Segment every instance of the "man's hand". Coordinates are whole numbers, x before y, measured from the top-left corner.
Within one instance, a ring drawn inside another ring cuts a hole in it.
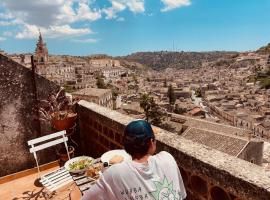
[[[71,191],[69,195],[69,199],[72,200],[80,200],[81,196],[81,194],[78,188],[76,188],[72,190]]]

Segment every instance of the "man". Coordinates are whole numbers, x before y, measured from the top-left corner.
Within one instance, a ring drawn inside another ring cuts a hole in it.
[[[97,183],[92,187],[87,192],[82,198],[82,200],[181,200],[186,198],[186,193],[180,172],[176,163],[172,155],[164,151],[154,155],[156,150],[156,142],[154,134],[150,124],[143,120],[137,120],[128,124],[124,132],[123,144],[125,149],[132,157],[132,161],[126,161],[121,163],[115,164],[104,171]]]

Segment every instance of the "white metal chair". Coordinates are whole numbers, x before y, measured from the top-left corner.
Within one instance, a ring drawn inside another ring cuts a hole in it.
[[[40,179],[40,181],[46,189],[50,192],[52,192],[65,185],[73,181],[72,177],[71,176],[64,166],[54,171],[49,173],[42,176],[41,175],[39,166],[36,152],[61,143],[64,143],[67,151],[68,159],[70,159],[69,153],[68,152],[68,148],[67,144],[68,138],[65,134],[66,134],[66,131],[61,131],[52,134],[41,137],[28,141],[28,145],[31,146],[30,151],[30,153],[33,153],[36,162],[39,175]]]

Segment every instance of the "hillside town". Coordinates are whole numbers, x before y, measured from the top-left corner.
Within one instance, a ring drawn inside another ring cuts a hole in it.
[[[36,46],[34,57],[35,69],[37,73],[54,82],[64,87],[76,97],[85,98],[100,98],[101,101],[97,100],[93,101],[105,106],[113,107],[123,113],[139,118],[144,117],[144,112],[140,105],[140,96],[145,93],[150,94],[161,109],[167,114],[175,113],[205,119],[209,121],[235,126],[251,131],[253,137],[257,137],[267,140],[270,138],[270,105],[269,98],[270,92],[268,88],[262,87],[261,81],[255,79],[256,73],[267,74],[270,68],[270,56],[267,54],[261,54],[254,52],[247,52],[241,53],[228,65],[221,62],[205,62],[201,68],[176,69],[170,68],[161,71],[157,71],[147,68],[143,70],[132,70],[126,67],[122,66],[120,60],[104,56],[88,57],[56,56],[49,55],[46,45],[40,33]],[[31,54],[9,54],[12,59],[28,68],[31,68]],[[168,89],[170,85],[173,89],[174,101],[170,103],[168,95]],[[114,105],[112,91],[117,92],[117,97]],[[97,86],[98,77],[102,77],[99,79],[103,85]]]
[[[40,32],[33,58],[35,72],[49,80],[54,82],[63,87],[75,99],[81,99],[96,103],[99,105],[111,108],[119,112],[138,119],[149,118],[142,102],[152,99],[155,109],[149,117],[154,124],[165,129],[175,132],[185,137],[191,137],[191,132],[196,127],[187,128],[185,124],[191,121],[202,120],[206,123],[213,124],[217,127],[224,127],[231,130],[218,133],[211,129],[198,127],[197,136],[192,133],[192,138],[206,145],[211,145],[207,139],[212,133],[211,140],[220,140],[220,137],[229,137],[228,141],[239,140],[250,142],[254,139],[267,142],[270,140],[270,103],[269,99],[270,91],[270,86],[267,82],[270,66],[270,55],[253,52],[242,52],[228,61],[220,59],[213,61],[205,61],[200,68],[173,69],[169,67],[163,70],[154,70],[150,68],[132,68],[122,65],[124,59],[116,59],[111,57],[99,55],[90,57],[58,56],[50,55]],[[263,154],[263,148],[259,147],[260,151],[256,151],[256,155],[249,155],[245,159],[261,165],[264,161],[267,168],[270,157],[267,153]],[[10,58],[28,68],[32,68],[31,58],[32,54],[9,54]],[[254,142],[260,146],[262,142]],[[232,148],[225,145],[224,149]],[[215,139],[213,135],[220,135]]]

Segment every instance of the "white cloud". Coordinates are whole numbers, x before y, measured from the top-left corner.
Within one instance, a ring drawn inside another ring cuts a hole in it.
[[[178,8],[185,6],[187,6],[191,5],[191,0],[161,0],[164,5],[164,8],[161,9],[162,12],[165,12],[173,9]]]
[[[68,0],[25,0],[21,1],[13,0],[3,0],[3,6],[9,11],[8,14],[5,14],[1,17],[9,16],[9,19],[13,18],[17,18],[21,19],[28,24],[32,24],[44,27],[48,27],[52,25],[62,25],[66,23],[72,23],[78,21],[93,21],[97,20],[101,18],[101,11],[98,9],[92,9],[91,6],[92,6],[88,1]]]
[[[117,14],[122,11],[126,9],[127,9],[134,13],[141,13],[145,11],[144,2],[144,0],[108,0],[111,2],[112,6],[108,8],[103,9],[103,11],[106,15],[106,19],[117,19],[117,21],[121,21],[123,17],[118,18]]]
[[[120,13],[127,10],[136,14],[145,12],[145,0],[105,0],[111,3],[111,5],[100,8],[97,6],[100,1],[96,0],[1,0],[0,6],[2,13],[0,13],[0,26],[16,26],[16,28],[12,35],[19,39],[30,38],[36,38],[38,35],[38,30],[39,28],[44,36],[49,38],[66,37],[75,37],[93,33],[90,28],[83,26],[89,22],[97,21],[102,18],[119,21],[124,21],[125,19]],[[160,0],[164,6],[160,11],[165,12],[177,8],[190,5],[192,0]],[[3,36],[10,38],[11,34]],[[92,42],[95,40],[90,40],[87,42]],[[148,14],[147,16],[152,16],[152,14]]]
[[[101,18],[102,17],[101,15],[101,11],[96,9],[91,10],[88,5],[87,3],[81,3],[83,2],[79,3],[79,7],[77,11],[76,21],[82,21],[84,20],[95,21]]]
[[[60,26],[51,26],[48,28],[40,28],[40,30],[44,36],[45,35],[48,38],[59,38],[71,36],[79,36],[88,34],[93,33],[89,28],[77,28],[75,29],[71,27],[68,25],[64,25]],[[18,33],[17,33],[15,37],[18,39],[26,39],[37,38],[39,33],[39,27],[35,25],[25,25],[24,30]]]
[[[106,19],[116,19],[117,17],[117,13],[124,10],[125,8],[126,10],[126,6],[124,4],[114,0],[111,1],[112,6],[108,8],[103,9],[103,11],[106,15]]]
[[[126,7],[123,3],[115,1],[111,1],[112,5],[112,7],[119,11],[121,11],[125,9]]]
[[[126,0],[126,3],[129,8],[132,12],[137,13],[144,12],[145,10],[144,4],[144,0]]]
[[[62,34],[63,37],[68,36],[78,36],[88,34],[93,32],[88,28],[82,28],[77,26],[77,28],[72,28],[72,24],[78,22],[89,21],[95,21],[101,18],[102,16],[101,10],[97,9],[92,9],[90,1],[86,0],[25,0],[21,1],[13,0],[2,0],[1,5],[4,9],[4,13],[0,13],[0,26],[12,26],[17,25],[19,30],[16,35],[16,38],[20,39],[29,38],[35,38],[38,34],[38,28],[40,28],[43,34],[49,37],[58,37]]]
[[[73,39],[72,42],[81,43],[96,43],[99,41],[97,39],[89,38],[85,39]]]
[[[5,41],[7,39],[5,38],[0,36],[0,42]]]

